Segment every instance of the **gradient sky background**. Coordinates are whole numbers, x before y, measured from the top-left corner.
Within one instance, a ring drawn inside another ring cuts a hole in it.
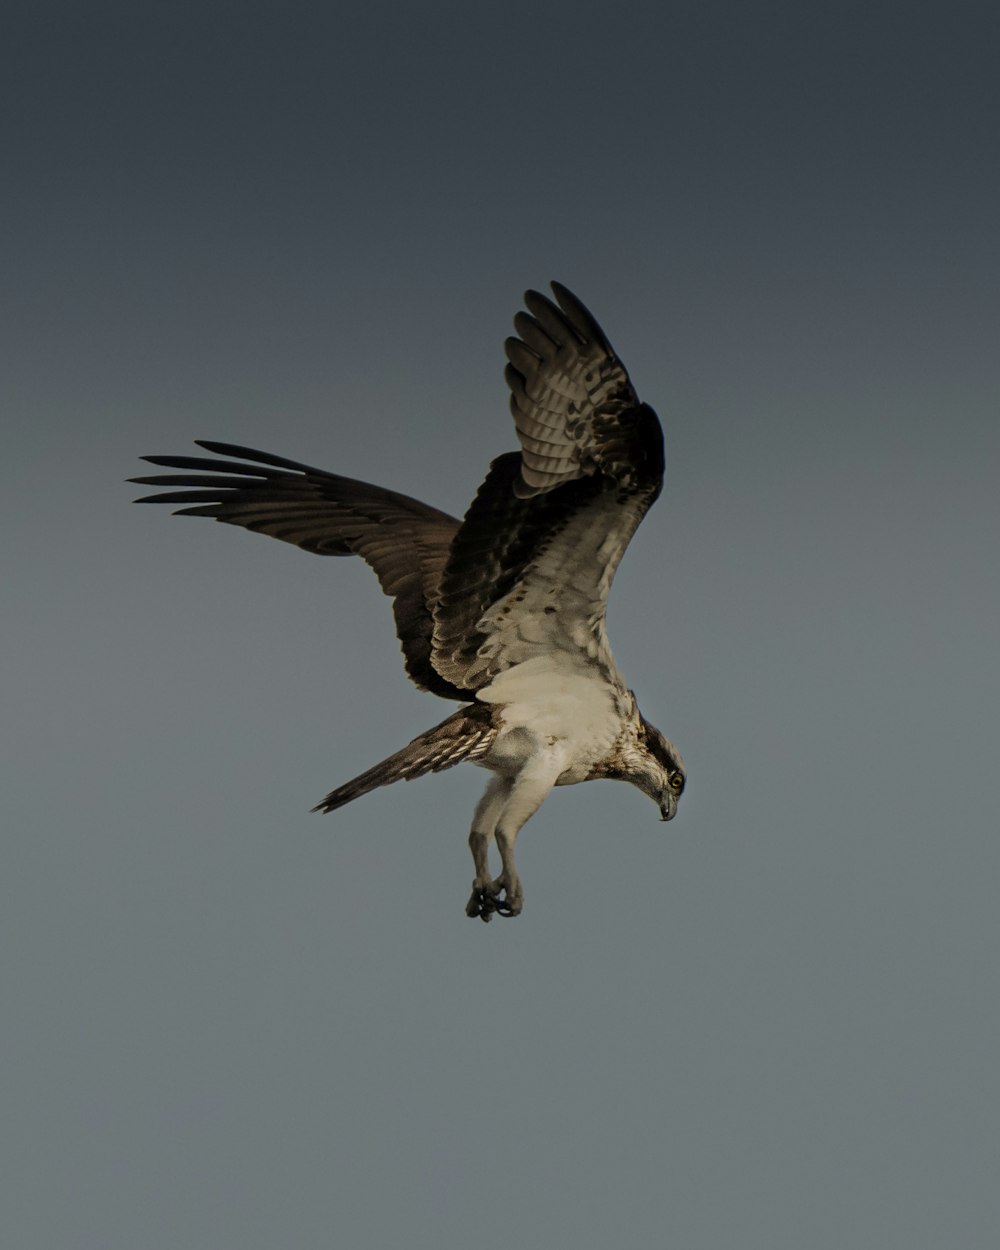
[[[4,705],[2,1241],[21,1250],[272,1250],[347,1246],[825,1250],[999,1245],[997,815],[1000,208],[997,6],[992,3],[640,3],[49,4],[6,4],[0,43],[3,141]],[[467,824],[486,775],[470,768],[379,792],[329,818],[308,814],[317,799],[448,713],[404,680],[387,602],[360,561],[323,561],[257,536],[129,505],[140,453],[185,453],[196,436],[245,443],[399,489],[461,514],[493,455],[513,447],[500,349],[524,289],[557,277],[590,303],[668,431],[668,485],[619,572],[609,622],[617,656],[648,714],[685,752],[691,782],[671,826],[636,790],[607,783],[555,793],[519,839],[527,909],[518,922],[470,923]]]

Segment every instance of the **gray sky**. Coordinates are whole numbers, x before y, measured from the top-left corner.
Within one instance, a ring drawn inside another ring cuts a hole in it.
[[[519,1245],[529,1250],[934,1248],[997,1245],[997,827],[998,235],[996,5],[520,2],[495,7],[428,4],[9,5],[4,21],[3,364],[6,660],[3,729],[3,1243],[24,1250],[242,1250]],[[359,561],[323,561],[254,535],[128,505],[140,453],[186,453],[195,437],[240,442],[394,487],[461,514],[493,455],[513,447],[500,348],[524,289],[556,277],[591,305],[667,429],[668,484],[620,569],[608,622],[616,653],[645,710],[685,753],[690,787],[669,827],[637,791],[608,783],[554,793],[518,841],[527,907],[518,922],[471,923],[462,913],[472,874],[465,832],[485,775],[471,767],[376,793],[326,819],[307,811],[321,796],[448,712],[405,682],[387,603]]]

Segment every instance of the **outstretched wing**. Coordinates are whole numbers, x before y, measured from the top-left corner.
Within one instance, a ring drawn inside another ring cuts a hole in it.
[[[462,688],[481,689],[507,668],[538,656],[562,653],[571,663],[594,660],[611,680],[621,683],[607,644],[604,625],[607,596],[617,566],[637,526],[660,492],[663,475],[663,434],[655,411],[639,402],[626,371],[593,316],[565,287],[552,283],[557,303],[532,290],[524,296],[528,310],[514,319],[520,337],[506,340],[512,411],[522,451],[496,459],[452,543],[434,612],[432,663],[443,678]]]
[[[402,646],[407,674],[418,686],[446,698],[469,699],[473,695],[442,677],[431,664],[432,615],[449,549],[460,523],[455,518],[409,497],[373,485],[337,475],[273,455],[229,444],[199,440],[199,445],[225,459],[177,456],[147,456],[149,463],[186,472],[133,478],[134,483],[176,488],[145,497],[137,502],[189,505],[175,509],[179,515],[204,516],[266,534],[316,554],[338,556],[359,555],[373,568],[385,593],[392,597],[397,633]]]
[[[558,305],[531,289],[524,295],[528,312],[518,312],[513,321],[520,337],[509,337],[504,344],[509,362],[504,374],[511,391],[510,405],[522,451],[521,474],[514,487],[518,497],[529,498],[584,476],[605,475],[626,486],[631,481],[634,450],[630,418],[640,404],[626,370],[591,313],[566,287],[552,282]]]
[[[507,340],[507,377],[521,451],[496,459],[463,522],[406,496],[265,453],[223,443],[199,442],[204,449],[226,458],[147,456],[151,463],[185,472],[132,479],[140,483],[175,488],[139,501],[184,504],[177,513],[209,517],[267,534],[320,555],[360,555],[375,570],[384,591],[393,598],[395,619],[409,677],[420,687],[447,698],[469,699],[500,672],[533,656],[559,651],[595,660],[614,681],[618,679],[604,633],[604,616],[610,583],[629,540],[661,488],[663,468],[662,432],[654,411],[639,401],[623,366],[592,314],[565,288],[553,282],[557,304],[534,290],[525,294],[527,309],[514,319],[520,337]]]
[[[411,780],[431,772],[439,772],[466,760],[480,760],[487,754],[496,736],[491,709],[484,704],[473,704],[458,711],[441,723],[417,737],[401,750],[328,794],[312,811],[331,812],[376,788],[401,780]]]

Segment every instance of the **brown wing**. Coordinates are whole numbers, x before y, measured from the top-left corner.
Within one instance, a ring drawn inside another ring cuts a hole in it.
[[[401,750],[328,794],[312,811],[330,812],[376,788],[401,780],[411,780],[431,772],[439,772],[466,760],[480,760],[487,754],[496,736],[492,720],[492,709],[482,704],[474,704],[458,711],[441,723],[417,737]]]
[[[452,684],[480,689],[508,666],[554,650],[582,650],[610,675],[614,667],[604,632],[604,613],[611,580],[632,535],[661,490],[664,466],[662,429],[654,411],[638,399],[624,369],[592,315],[565,287],[552,283],[559,305],[530,290],[524,299],[532,315],[519,313],[514,322],[522,338],[507,340],[512,410],[523,451],[495,459],[452,544],[436,603],[432,659],[435,669]]]
[[[418,686],[446,698],[469,699],[473,695],[441,677],[431,665],[432,614],[449,548],[460,523],[455,518],[409,497],[367,483],[340,476],[270,454],[230,444],[198,440],[200,446],[227,459],[177,456],[144,456],[150,463],[187,472],[134,478],[140,484],[180,488],[145,497],[137,502],[194,505],[176,508],[177,515],[204,516],[266,534],[316,554],[337,556],[360,555],[376,573],[383,591],[392,598],[397,633],[402,646],[407,674]]]
[[[522,449],[521,477],[514,487],[520,497],[534,496],[586,475],[604,474],[627,486],[630,452],[627,433],[618,427],[638,405],[638,398],[625,369],[595,318],[569,290],[556,282],[551,283],[558,305],[537,291],[530,290],[524,295],[528,312],[519,312],[513,321],[520,338],[508,337],[505,346],[509,361],[505,374],[511,393],[511,410]]]

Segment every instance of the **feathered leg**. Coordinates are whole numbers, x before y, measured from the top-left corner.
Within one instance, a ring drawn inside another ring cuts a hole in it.
[[[469,837],[469,843],[475,866],[475,876],[471,895],[466,907],[466,913],[471,917],[478,917],[487,923],[498,909],[498,901],[501,884],[493,879],[489,863],[488,847],[494,837],[496,826],[513,785],[512,777],[495,775],[490,780],[476,808]]]
[[[497,777],[491,781],[476,810],[469,841],[476,867],[476,877],[466,913],[488,922],[494,912],[509,917],[519,915],[523,908],[523,887],[515,866],[514,849],[517,833],[541,804],[565,766],[562,758],[554,753],[531,762],[514,777]],[[490,879],[488,860],[488,844],[495,837],[502,865],[498,878]]]

